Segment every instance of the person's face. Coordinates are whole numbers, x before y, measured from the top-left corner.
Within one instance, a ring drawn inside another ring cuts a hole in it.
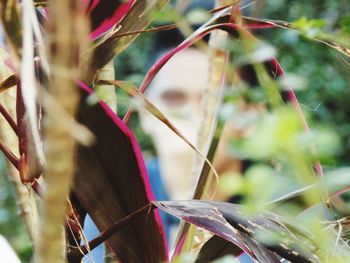
[[[174,56],[164,67],[159,73],[153,82],[147,95],[148,99],[158,107],[162,112],[182,134],[194,144],[196,144],[200,114],[200,104],[207,79],[209,68],[209,64],[207,56],[199,51],[192,49],[188,49]],[[193,181],[190,177],[193,152],[177,135],[162,123],[149,114],[141,112],[141,122],[144,129],[152,138],[159,156],[161,173],[166,187],[172,199],[181,199],[189,197],[190,185]]]

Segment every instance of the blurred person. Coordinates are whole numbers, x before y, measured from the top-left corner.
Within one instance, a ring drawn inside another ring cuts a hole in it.
[[[152,82],[145,95],[193,145],[197,144],[201,121],[201,103],[209,76],[210,70],[209,55],[193,47],[190,47],[174,55],[159,72]],[[151,183],[157,200],[184,200],[192,198],[197,178],[193,178],[192,168],[195,152],[168,127],[142,108],[139,112],[141,127],[151,138],[154,144],[157,156],[146,163],[148,168],[152,162],[152,169],[148,169]],[[219,175],[229,173],[242,174],[251,165],[249,160],[241,160],[236,156],[232,156],[229,150],[229,140],[245,137],[252,128],[238,119],[229,120],[221,137],[214,163],[215,168]],[[155,60],[163,56],[183,40],[178,34],[164,32],[158,34],[158,46],[152,59]],[[263,106],[251,104],[241,100],[236,106],[240,114],[251,117],[258,116],[260,112],[264,110]],[[169,243],[175,237],[176,224],[168,214],[161,214]],[[241,196],[231,196],[217,192],[214,199],[224,201],[237,202],[241,201]],[[243,80],[252,81],[248,67],[244,69],[245,76],[241,76]],[[252,262],[247,254],[240,258],[240,262]],[[157,192],[162,192],[162,195],[157,195]]]
[[[192,144],[196,145],[200,128],[201,114],[201,102],[210,70],[210,64],[208,55],[194,48],[188,48],[175,55],[159,72],[151,84],[146,96]],[[152,138],[157,154],[157,159],[153,159],[146,162],[152,187],[157,200],[181,200],[192,199],[196,178],[192,178],[192,164],[195,153],[186,143],[164,124],[144,109],[139,111],[140,122],[143,129]],[[230,171],[238,174],[244,170],[248,163],[232,156],[229,152],[228,147],[230,138],[244,136],[245,128],[234,127],[232,121],[224,130],[217,152],[214,165],[219,175]],[[177,222],[170,215],[161,213],[163,222],[169,243],[172,243],[175,233]],[[231,198],[231,196],[216,194],[215,200],[238,202],[240,197]],[[257,109],[243,102],[238,106],[246,113],[257,113]],[[242,255],[241,262],[252,262],[247,255]]]
[[[175,55],[160,71],[151,84],[146,96],[192,144],[196,145],[200,128],[201,114],[201,101],[205,91],[205,86],[208,79],[210,66],[208,55],[194,48],[188,48]],[[160,175],[161,185],[152,184],[155,191],[163,184],[165,188],[165,191],[170,199],[174,200],[191,199],[193,192],[195,178],[191,178],[192,163],[195,153],[187,144],[165,125],[145,110],[140,110],[140,122],[143,129],[151,138],[154,144],[157,154]],[[215,167],[218,173],[221,174],[227,171],[239,172],[245,168],[246,162],[242,162],[230,154],[228,147],[230,139],[240,137],[246,133],[245,126],[241,127],[235,127],[232,121],[224,130],[217,152],[217,156],[215,159]],[[248,113],[253,114],[258,113],[256,109],[243,102],[238,106],[246,114]],[[217,198],[226,201],[228,197],[222,196]],[[152,182],[153,173],[149,170]]]
[[[155,77],[145,95],[193,145],[197,144],[201,115],[201,103],[209,76],[210,70],[209,55],[193,47],[189,47],[173,56],[164,66]],[[164,185],[166,193],[172,200],[188,199],[192,197],[195,179],[191,177],[191,173],[194,151],[181,139],[165,125],[145,110],[139,111],[141,127],[151,137],[157,153],[161,185]],[[226,125],[218,148],[215,160],[215,168],[219,174],[229,171],[240,172],[246,169],[249,164],[248,160],[242,162],[230,154],[228,149],[229,141],[233,138],[244,137],[251,130],[249,126],[241,121],[229,120],[230,124]],[[154,52],[151,59],[154,62],[181,43],[184,39],[183,35],[177,30],[171,30],[157,33],[155,41]],[[237,105],[238,113],[251,118],[259,114],[264,109],[260,105],[248,103],[241,99]],[[208,10],[214,8],[214,1],[210,0],[206,1],[192,1],[184,11],[185,15],[198,8]],[[251,87],[257,85],[257,80],[253,80],[254,69],[246,64],[239,73],[240,77]],[[255,2],[250,0],[240,2],[240,7],[246,7]],[[217,199],[226,200],[226,196],[222,196]],[[158,191],[159,186],[154,186],[154,190]],[[192,29],[199,28],[195,24]]]
[[[208,75],[209,69],[209,63],[207,55],[193,48],[189,48],[175,55],[160,71],[152,83],[146,95],[151,102],[162,111],[162,112],[186,138],[194,144],[196,144],[200,121],[200,105]],[[193,181],[190,177],[193,155],[193,150],[181,139],[165,125],[148,113],[143,110],[140,114],[141,125],[144,131],[151,136],[157,152],[159,161],[159,167],[166,191],[171,199],[177,200],[190,198],[190,194],[189,190]]]

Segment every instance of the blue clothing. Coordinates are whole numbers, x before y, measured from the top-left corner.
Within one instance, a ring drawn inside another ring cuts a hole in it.
[[[105,262],[104,257],[104,246],[105,245],[101,244],[86,255],[84,256],[83,261],[85,263],[95,262],[96,263],[103,263]],[[84,222],[84,233],[88,241],[89,241],[98,236],[100,233],[96,226],[89,215],[87,215]]]
[[[146,165],[149,176],[150,183],[156,200],[159,201],[168,201],[169,197],[164,186],[159,167],[159,163],[158,159],[154,158],[150,160],[149,160]],[[169,244],[169,239],[170,231],[171,227],[178,224],[179,220],[175,217],[169,214],[159,210],[162,221],[165,233],[168,242]]]
[[[152,159],[145,165],[148,171],[150,183],[156,200],[164,201],[169,200],[168,194],[166,192],[160,174],[159,165],[157,159]],[[84,263],[92,262],[90,259],[97,263],[104,263],[104,245],[100,245],[94,249],[84,257]],[[84,226],[84,232],[86,237],[88,241],[98,236],[100,233],[89,215],[87,215],[85,219]],[[160,210],[160,214],[162,221],[166,237],[169,239],[169,234],[171,226],[178,223],[178,219],[170,215],[161,211]]]

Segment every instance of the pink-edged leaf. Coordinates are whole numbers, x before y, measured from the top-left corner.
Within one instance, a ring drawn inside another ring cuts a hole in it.
[[[102,35],[108,31],[120,21],[128,12],[132,6],[135,0],[129,0],[125,1],[119,0],[90,0],[87,7],[87,12],[89,13],[91,21],[91,31],[90,38],[95,39]]]
[[[81,82],[79,84],[82,89],[82,95],[77,114],[77,120],[88,128],[95,135],[95,142],[89,147],[78,145],[76,155],[76,172],[73,191],[81,204],[97,226],[100,231],[104,231],[121,219],[149,203],[149,201],[154,199],[150,186],[148,177],[139,147],[132,133],[128,128],[103,102],[93,105],[88,105],[86,100],[91,90]],[[154,210],[140,217],[126,226],[107,241],[107,244],[110,248],[122,262],[162,262],[167,260],[167,252],[163,230],[158,212]]]
[[[110,35],[93,49],[91,56],[92,57],[91,64],[87,70],[81,78],[86,83],[91,83],[96,72],[110,61],[117,55],[126,49],[130,43],[132,43],[139,34],[134,34],[128,35],[127,32],[133,32],[145,29],[147,25],[151,22],[154,17],[154,13],[163,8],[170,0],[136,0],[132,7],[122,20],[119,23],[120,27],[118,31]]]
[[[207,165],[209,170],[213,172],[215,176],[219,176],[218,175],[214,168],[212,164],[212,160],[208,160],[197,148],[196,146],[191,143],[189,139],[187,139],[169,119],[151,102],[131,83],[122,81],[114,80],[101,80],[100,83],[114,85],[120,88],[124,91],[130,96],[135,98],[139,98],[143,103],[144,108],[149,112],[156,118],[163,123],[170,129],[183,141],[203,159]]]
[[[256,40],[256,38],[248,31],[249,27],[245,28],[233,23],[228,22],[226,23],[219,23],[215,24],[208,23],[208,25],[202,27],[195,31],[195,32],[179,45],[167,53],[162,57],[150,68],[142,82],[139,89],[141,93],[144,93],[148,88],[150,84],[156,76],[157,74],[162,68],[174,55],[191,46],[199,40],[203,38],[209,34],[213,31],[221,29],[226,31],[232,35],[237,35],[237,32],[241,33],[250,38]],[[131,112],[130,108],[124,119],[126,122],[130,118]],[[222,16],[219,14],[214,17],[213,21],[217,20]]]
[[[240,206],[235,204],[223,202],[209,201],[191,200],[189,201],[172,201],[152,202],[159,208],[164,211],[180,218],[187,222],[207,230],[236,245],[250,256],[257,262],[280,262],[276,254],[292,262],[319,262],[316,252],[316,247],[312,240],[312,235],[303,229],[289,224],[279,216],[270,212],[262,212],[249,216],[245,214],[244,209]],[[265,240],[262,235],[268,237]]]

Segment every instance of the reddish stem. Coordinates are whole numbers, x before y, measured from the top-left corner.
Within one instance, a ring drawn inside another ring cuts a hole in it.
[[[3,105],[0,102],[0,112],[4,117],[11,127],[18,137],[18,128],[16,123],[12,117]]]
[[[127,216],[120,220],[110,227],[104,231],[100,233],[100,235],[90,241],[89,242],[88,247],[87,245],[83,245],[77,248],[75,248],[69,251],[68,256],[69,262],[80,262],[82,258],[82,257],[101,244],[112,236],[120,230],[125,226],[130,223],[143,213],[150,211],[156,208],[155,204],[150,203],[146,205]]]
[[[4,144],[0,142],[0,151],[2,151],[7,159],[14,165],[17,170],[19,170],[19,161],[17,157],[12,153],[14,152],[11,152],[11,150],[7,148]]]

